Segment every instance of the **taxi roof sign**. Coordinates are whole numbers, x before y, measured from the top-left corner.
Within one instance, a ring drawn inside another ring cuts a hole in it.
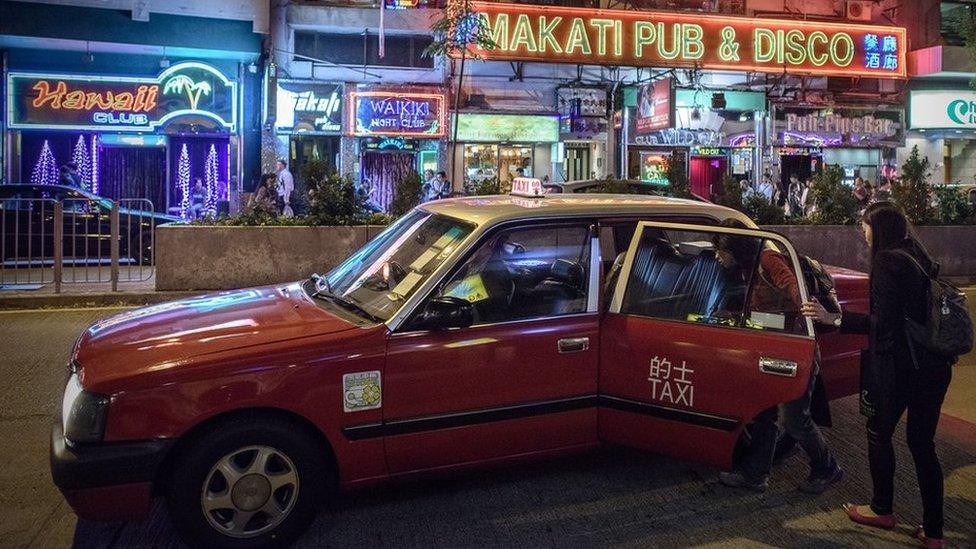
[[[521,177],[515,177],[512,182],[510,194],[514,196],[531,197],[542,197],[546,192],[542,184],[541,180],[535,178]]]

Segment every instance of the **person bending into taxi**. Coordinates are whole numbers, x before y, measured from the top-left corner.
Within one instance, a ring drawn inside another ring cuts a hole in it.
[[[843,477],[843,472],[832,455],[821,432],[811,416],[810,408],[820,361],[815,360],[806,391],[797,399],[763,411],[753,422],[750,439],[733,471],[720,473],[719,480],[724,485],[762,491],[766,489],[780,432],[778,421],[781,417],[783,431],[794,439],[808,456],[811,472],[799,489],[807,493],[819,494]],[[757,254],[759,258],[757,282],[749,300],[749,311],[786,311],[788,320],[796,321],[801,305],[801,298],[796,276],[786,256],[769,247],[759,250],[760,242],[757,238],[722,234],[714,237],[717,259],[726,270],[746,281],[751,277]],[[727,227],[747,229],[746,225],[736,219],[728,219],[722,225]]]
[[[936,276],[938,268],[918,241],[913,237],[910,225],[904,214],[891,203],[879,202],[868,207],[863,215],[862,228],[870,250],[869,315],[846,312],[840,315],[827,312],[820,303],[813,301],[803,304],[802,313],[824,324],[839,326],[842,333],[868,334],[868,349],[862,365],[860,410],[867,417],[868,457],[873,486],[873,497],[869,505],[844,504],[844,508],[851,521],[890,530],[896,523],[893,507],[895,463],[892,434],[907,408],[907,444],[914,460],[923,510],[923,526],[916,531],[916,536],[928,547],[946,547],[943,537],[943,515],[944,483],[943,472],[935,449],[934,440],[944,398],[951,379],[951,365],[947,359],[931,355],[923,348],[911,345],[904,327],[906,317],[924,323],[931,276]]]

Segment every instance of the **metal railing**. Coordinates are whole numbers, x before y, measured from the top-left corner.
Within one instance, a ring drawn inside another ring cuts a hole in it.
[[[118,291],[118,282],[134,282],[150,280],[154,272],[154,243],[156,219],[152,202],[144,199],[123,199],[119,201],[104,199],[71,198],[59,201],[39,198],[23,199],[0,199],[0,229],[3,239],[0,249],[0,286],[35,287],[53,283],[55,292],[60,293],[62,284],[110,284],[112,291]]]

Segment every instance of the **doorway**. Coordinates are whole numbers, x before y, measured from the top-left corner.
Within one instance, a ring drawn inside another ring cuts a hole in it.
[[[780,176],[781,174],[780,190],[784,190],[788,188],[791,176],[796,176],[801,182],[805,181],[809,181],[816,168],[819,166],[822,157],[817,155],[802,154],[804,155],[784,155],[780,157],[781,167]]]
[[[566,148],[565,179],[569,182],[589,179],[591,171],[590,166],[590,148],[586,146],[581,147],[575,146]]]
[[[388,210],[394,198],[397,184],[411,172],[416,170],[416,155],[412,153],[399,151],[393,152],[368,151],[363,153],[362,170],[361,176],[363,180],[369,180],[373,190],[371,202],[384,212]]]
[[[340,138],[333,136],[309,135],[296,135],[290,139],[289,169],[297,179],[300,174],[302,165],[307,162],[313,160],[324,161],[329,172],[338,170],[338,157],[340,150]]]
[[[713,194],[712,190],[717,188],[723,185],[725,176],[728,172],[728,158],[724,156],[706,157],[701,156],[691,157],[690,164],[690,185],[692,193],[710,200]]]

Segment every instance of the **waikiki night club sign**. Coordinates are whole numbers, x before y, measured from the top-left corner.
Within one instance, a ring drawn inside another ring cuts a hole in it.
[[[445,98],[444,94],[430,93],[399,93],[391,91],[367,91],[349,93],[351,119],[350,127],[354,136],[389,136],[438,138],[444,136],[446,123]]]
[[[490,50],[479,49],[475,52],[487,59],[656,67],[696,67],[706,69],[839,76],[862,76],[882,78],[905,78],[907,41],[905,28],[839,23],[767,19],[751,19],[695,13],[580,9],[570,8],[554,10],[550,7],[481,2],[473,2],[473,10],[479,14],[478,24],[487,26],[497,46]]]
[[[180,116],[189,115],[208,118],[230,131],[236,131],[237,85],[214,68],[202,63],[186,62],[172,65],[154,78],[134,77],[115,77],[69,74],[11,73],[8,78],[9,128],[39,128],[124,131],[151,131]]]

